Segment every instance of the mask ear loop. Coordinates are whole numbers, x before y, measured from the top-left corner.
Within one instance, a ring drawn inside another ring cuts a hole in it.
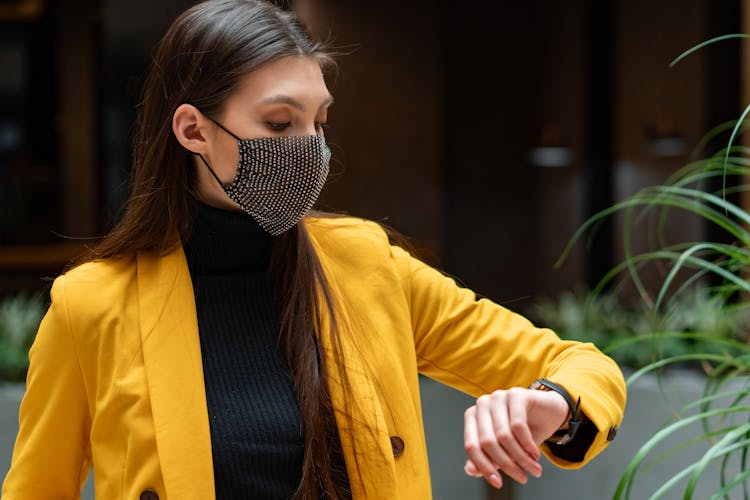
[[[212,175],[217,181],[221,187],[224,187],[225,185],[219,178],[215,172],[203,156],[199,153],[194,153],[200,158],[207,167]],[[206,117],[219,127],[221,129],[234,138],[238,141],[242,140],[218,122],[208,117]]]
[[[221,181],[217,175],[203,156],[199,153],[192,153],[198,156],[203,162],[205,164],[209,171],[213,176],[222,188],[224,187],[224,183]]]
[[[239,137],[230,131],[221,124],[213,119],[206,117],[210,120],[220,128],[228,134],[230,135],[238,141],[243,141]]]

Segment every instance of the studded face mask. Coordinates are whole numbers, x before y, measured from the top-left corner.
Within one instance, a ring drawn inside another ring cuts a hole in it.
[[[237,140],[239,147],[239,162],[235,178],[230,184],[223,184],[203,156],[199,155],[228,196],[259,223],[264,230],[273,235],[283,234],[299,222],[315,203],[328,176],[331,153],[323,136],[316,135],[275,137],[252,139],[241,139],[217,122],[219,127]]]

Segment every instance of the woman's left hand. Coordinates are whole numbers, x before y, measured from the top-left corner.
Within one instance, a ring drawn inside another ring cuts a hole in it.
[[[464,443],[468,458],[465,467],[466,474],[476,477],[484,477],[492,486],[499,488],[503,485],[498,469],[520,483],[527,483],[527,473],[540,478],[542,469],[538,461],[541,456],[538,446],[566,424],[569,417],[569,408],[564,398],[556,392],[533,390],[521,388],[513,388],[508,390],[500,390],[479,397],[474,405],[466,410],[464,421]]]

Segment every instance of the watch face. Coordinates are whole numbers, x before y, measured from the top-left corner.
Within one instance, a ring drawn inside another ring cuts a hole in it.
[[[563,445],[567,443],[571,440],[573,436],[571,434],[571,428],[568,429],[558,430],[551,436],[546,440],[547,442],[559,445]]]
[[[552,435],[547,441],[547,442],[558,445],[562,445],[566,444],[572,439],[570,435],[566,433],[562,436]]]

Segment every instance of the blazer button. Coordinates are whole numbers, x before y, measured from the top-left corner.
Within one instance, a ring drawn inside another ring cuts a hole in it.
[[[403,454],[404,448],[405,448],[405,444],[402,438],[398,436],[390,436],[390,440],[394,457],[398,457]]]
[[[609,429],[606,440],[610,442],[614,440],[617,434],[618,429],[617,426],[613,426]]]
[[[159,500],[159,496],[156,491],[150,488],[148,488],[143,491],[142,491],[140,495],[139,500]]]

